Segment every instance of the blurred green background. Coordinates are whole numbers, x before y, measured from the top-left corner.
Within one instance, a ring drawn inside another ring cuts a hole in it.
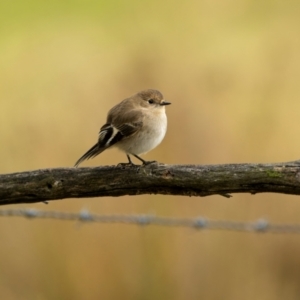
[[[158,88],[172,105],[167,107],[169,125],[166,137],[160,146],[146,155],[145,159],[172,164],[209,164],[251,162],[276,162],[300,159],[299,123],[300,117],[300,1],[284,1],[228,0],[150,1],[56,1],[0,1],[0,137],[1,173],[60,167],[72,167],[75,162],[96,140],[99,129],[104,123],[108,109],[126,97],[145,88]],[[0,299],[252,299],[300,299],[300,238],[295,235],[282,235],[224,232],[148,226],[87,224],[79,226],[73,222],[0,218]],[[152,196],[82,199],[71,199],[29,206],[41,209],[78,212],[84,207],[94,213],[154,213],[165,216],[194,217],[201,215],[208,218],[248,221],[263,217],[272,222],[300,223],[300,197],[270,194],[252,196],[237,194],[229,200],[219,196],[199,198]],[[112,149],[82,166],[113,165],[127,160],[124,154]],[[29,207],[21,204],[10,208]]]

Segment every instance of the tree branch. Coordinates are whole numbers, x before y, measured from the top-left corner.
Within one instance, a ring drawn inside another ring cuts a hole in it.
[[[249,193],[253,194],[267,192],[300,195],[300,161],[272,164],[235,164],[213,165],[175,165],[153,164],[145,166],[109,166],[90,168],[67,168],[47,169],[0,175],[0,205],[10,204],[31,203],[68,198],[95,197],[152,194],[198,196],[207,196],[217,194],[229,197],[233,193]]]

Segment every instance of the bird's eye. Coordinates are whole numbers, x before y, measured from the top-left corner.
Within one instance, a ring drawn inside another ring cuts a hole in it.
[[[153,99],[149,99],[148,102],[149,104],[153,104],[154,102],[154,100]]]

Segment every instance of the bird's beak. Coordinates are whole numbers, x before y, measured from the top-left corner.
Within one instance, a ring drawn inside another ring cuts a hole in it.
[[[168,102],[164,100],[160,103],[161,106],[170,105],[171,103],[172,102]]]

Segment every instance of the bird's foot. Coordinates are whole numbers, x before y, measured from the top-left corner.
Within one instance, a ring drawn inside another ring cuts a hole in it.
[[[143,161],[143,165],[157,164],[159,163],[156,161]]]
[[[117,167],[125,168],[128,167],[137,166],[131,162],[127,162],[129,163],[119,163],[118,162]]]

